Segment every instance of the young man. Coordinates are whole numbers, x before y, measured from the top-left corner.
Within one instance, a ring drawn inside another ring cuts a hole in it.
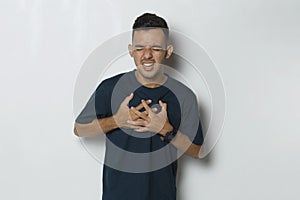
[[[106,134],[106,144],[105,163],[103,169],[103,200],[176,200],[176,187],[177,159],[180,151],[192,157],[199,158],[200,149],[203,142],[203,138],[196,97],[191,90],[179,82],[165,74],[163,63],[165,59],[169,59],[173,51],[173,46],[168,43],[169,32],[167,23],[164,19],[153,14],[146,13],[137,18],[133,26],[132,44],[128,45],[129,54],[134,60],[137,69],[117,75],[105,80],[100,84],[75,122],[74,133],[78,136],[93,136],[101,134]]]

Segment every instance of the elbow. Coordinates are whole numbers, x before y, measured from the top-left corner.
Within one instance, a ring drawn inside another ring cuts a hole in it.
[[[203,159],[205,156],[204,157],[205,153],[204,154],[205,150],[203,143],[200,147],[199,145],[199,149],[198,149],[196,158],[199,159]]]
[[[195,154],[191,156],[192,158],[196,159],[200,159],[200,153],[196,154]]]
[[[196,146],[195,150],[191,156],[192,158],[196,159],[200,159],[201,157],[201,152],[202,146],[200,145],[194,145]]]
[[[73,132],[75,136],[76,135],[77,137],[81,137],[79,134],[79,133],[76,127],[74,126]]]
[[[186,152],[184,153],[194,159],[200,159],[200,155],[199,151],[191,151],[193,152],[189,151],[191,152]]]

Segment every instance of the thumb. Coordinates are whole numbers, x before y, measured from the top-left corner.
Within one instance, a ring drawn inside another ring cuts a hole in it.
[[[131,101],[134,95],[132,92],[131,94],[124,99],[124,103],[127,105],[130,101],[130,99]]]

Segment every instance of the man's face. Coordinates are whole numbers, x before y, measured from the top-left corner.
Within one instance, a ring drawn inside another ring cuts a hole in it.
[[[130,55],[134,58],[134,61],[137,67],[138,76],[146,80],[155,81],[160,79],[163,74],[163,69],[161,64],[164,59],[168,59],[171,55],[174,48],[170,45],[167,46],[167,42],[165,41],[165,37],[164,33],[162,29],[156,28],[158,29],[135,30],[133,37],[133,44],[128,46],[129,51]]]

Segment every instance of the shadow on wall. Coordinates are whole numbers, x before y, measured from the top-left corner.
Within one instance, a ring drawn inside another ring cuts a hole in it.
[[[189,164],[192,164],[201,165],[202,168],[211,168],[211,165],[212,167],[214,159],[213,152],[212,150],[205,158],[198,160],[199,159],[194,159],[184,155],[178,160],[177,183],[177,199],[179,200],[183,200],[185,199],[183,193],[189,191],[182,191],[181,188],[181,183],[185,176],[185,172],[184,167]],[[175,54],[173,54],[171,58],[167,60],[162,64],[166,65],[175,70],[167,70],[168,72],[167,73],[172,77],[176,77],[176,73],[175,75],[174,72],[179,72],[183,70],[182,68],[185,67],[181,57]],[[202,104],[201,99],[199,103],[198,101],[199,112],[200,112],[202,128],[204,137],[206,136],[206,135],[210,120],[210,110],[203,102]]]
[[[184,178],[186,178],[185,170],[185,166],[192,164],[199,165],[200,168],[200,164],[202,169],[204,168],[206,169],[211,168],[211,167],[214,163],[214,151],[211,151],[205,158],[198,160],[200,159],[194,159],[189,157],[185,155],[182,156],[178,161],[177,181],[177,200],[186,200],[184,193],[191,193],[188,191],[183,191],[182,188],[181,183],[182,183]],[[204,184],[200,179],[198,187],[201,188],[201,185]]]

